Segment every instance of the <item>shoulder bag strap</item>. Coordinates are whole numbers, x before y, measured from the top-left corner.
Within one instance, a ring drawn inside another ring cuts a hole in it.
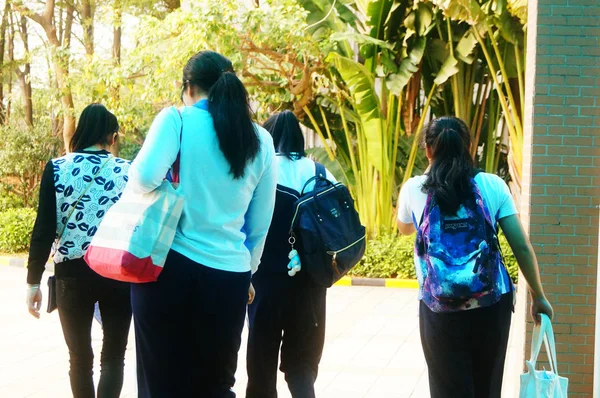
[[[67,219],[61,232],[56,242],[57,246],[59,246],[62,238],[66,230],[69,221],[72,215],[76,209],[78,204],[89,189],[93,184],[95,179],[110,160],[110,156],[109,154],[104,163],[100,167],[97,171],[92,177],[92,179],[80,196],[73,206],[67,217]]]
[[[182,115],[179,109],[175,108],[179,115],[181,122],[179,141],[179,148],[176,159],[172,166],[172,183],[177,184],[180,182],[180,159],[182,143],[183,122]]]

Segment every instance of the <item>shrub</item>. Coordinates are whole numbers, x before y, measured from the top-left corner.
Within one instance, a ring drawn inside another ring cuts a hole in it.
[[[416,275],[414,267],[414,235],[406,236],[398,236],[394,233],[389,234],[384,234],[377,238],[369,240],[366,252],[361,262],[349,272],[349,276],[376,278],[390,278],[415,279]],[[500,234],[499,238],[504,260],[511,278],[516,282],[518,277],[518,267],[516,260],[504,235]]]
[[[29,246],[31,234],[36,216],[36,212],[28,208],[23,208],[19,209],[10,209],[0,213],[0,251],[11,253],[25,252]]]
[[[366,253],[358,265],[350,271],[350,275],[354,276],[376,278],[391,278],[416,279],[413,256],[414,236],[398,236],[395,234],[383,234],[377,238],[368,240]]]
[[[508,272],[512,280],[516,283],[518,279],[518,273],[519,271],[517,262],[515,257],[508,243],[504,234],[500,233],[499,238],[501,249],[504,259],[505,264],[508,270]]]
[[[10,190],[10,186],[6,184],[0,182],[0,213],[10,209],[20,208],[25,207],[23,198]]]
[[[3,208],[20,207],[21,203],[25,207],[35,207],[37,202],[39,185],[46,162],[56,155],[62,146],[60,140],[55,136],[48,134],[48,124],[41,120],[36,120],[33,127],[26,126],[22,121],[12,121],[8,124],[0,126],[0,133],[3,137],[0,143],[0,192],[2,196],[0,204]]]

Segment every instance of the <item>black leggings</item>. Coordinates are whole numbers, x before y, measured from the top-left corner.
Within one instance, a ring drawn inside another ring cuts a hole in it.
[[[420,305],[420,325],[421,339],[428,369],[431,398],[500,398],[504,366],[513,306],[513,293],[504,294],[498,303],[489,307],[451,313],[433,313],[421,300]]]
[[[85,277],[56,276],[57,303],[60,320],[70,357],[70,368],[69,372],[71,387],[74,398],[92,398],[96,397],[93,379],[93,355],[91,340],[91,332],[95,303],[98,302],[103,323],[103,342],[101,356],[101,372],[97,395],[98,398],[119,398],[123,383],[124,359],[131,319],[130,291],[129,284],[106,279],[97,275],[88,273]],[[82,267],[88,267],[82,262]]]

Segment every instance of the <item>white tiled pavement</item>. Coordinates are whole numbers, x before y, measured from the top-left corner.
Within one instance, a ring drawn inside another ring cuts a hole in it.
[[[326,345],[316,386],[318,398],[428,398],[426,369],[419,338],[416,290],[394,289],[375,287],[333,287],[328,294]],[[25,270],[13,267],[0,267],[0,398],[65,398],[71,396],[68,379],[68,355],[57,314],[43,314],[39,321],[27,314],[24,302],[24,290]],[[122,397],[136,397],[134,338],[132,333],[126,356],[125,381]],[[245,335],[237,373],[236,393],[243,398],[246,380],[245,363]],[[94,350],[99,355],[102,335],[99,325],[94,322],[93,337]],[[281,373],[278,388],[280,398],[291,398]],[[98,361],[96,357],[96,374],[99,374]]]

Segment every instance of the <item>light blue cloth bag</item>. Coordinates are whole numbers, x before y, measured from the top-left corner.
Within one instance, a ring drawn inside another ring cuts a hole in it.
[[[526,361],[527,372],[521,375],[520,380],[520,398],[567,398],[568,382],[567,378],[559,376],[557,370],[557,360],[554,336],[551,321],[547,315],[541,314],[541,323],[534,326],[531,348],[531,354],[530,359]],[[544,343],[550,364],[551,370],[536,370],[536,364],[543,341]]]

